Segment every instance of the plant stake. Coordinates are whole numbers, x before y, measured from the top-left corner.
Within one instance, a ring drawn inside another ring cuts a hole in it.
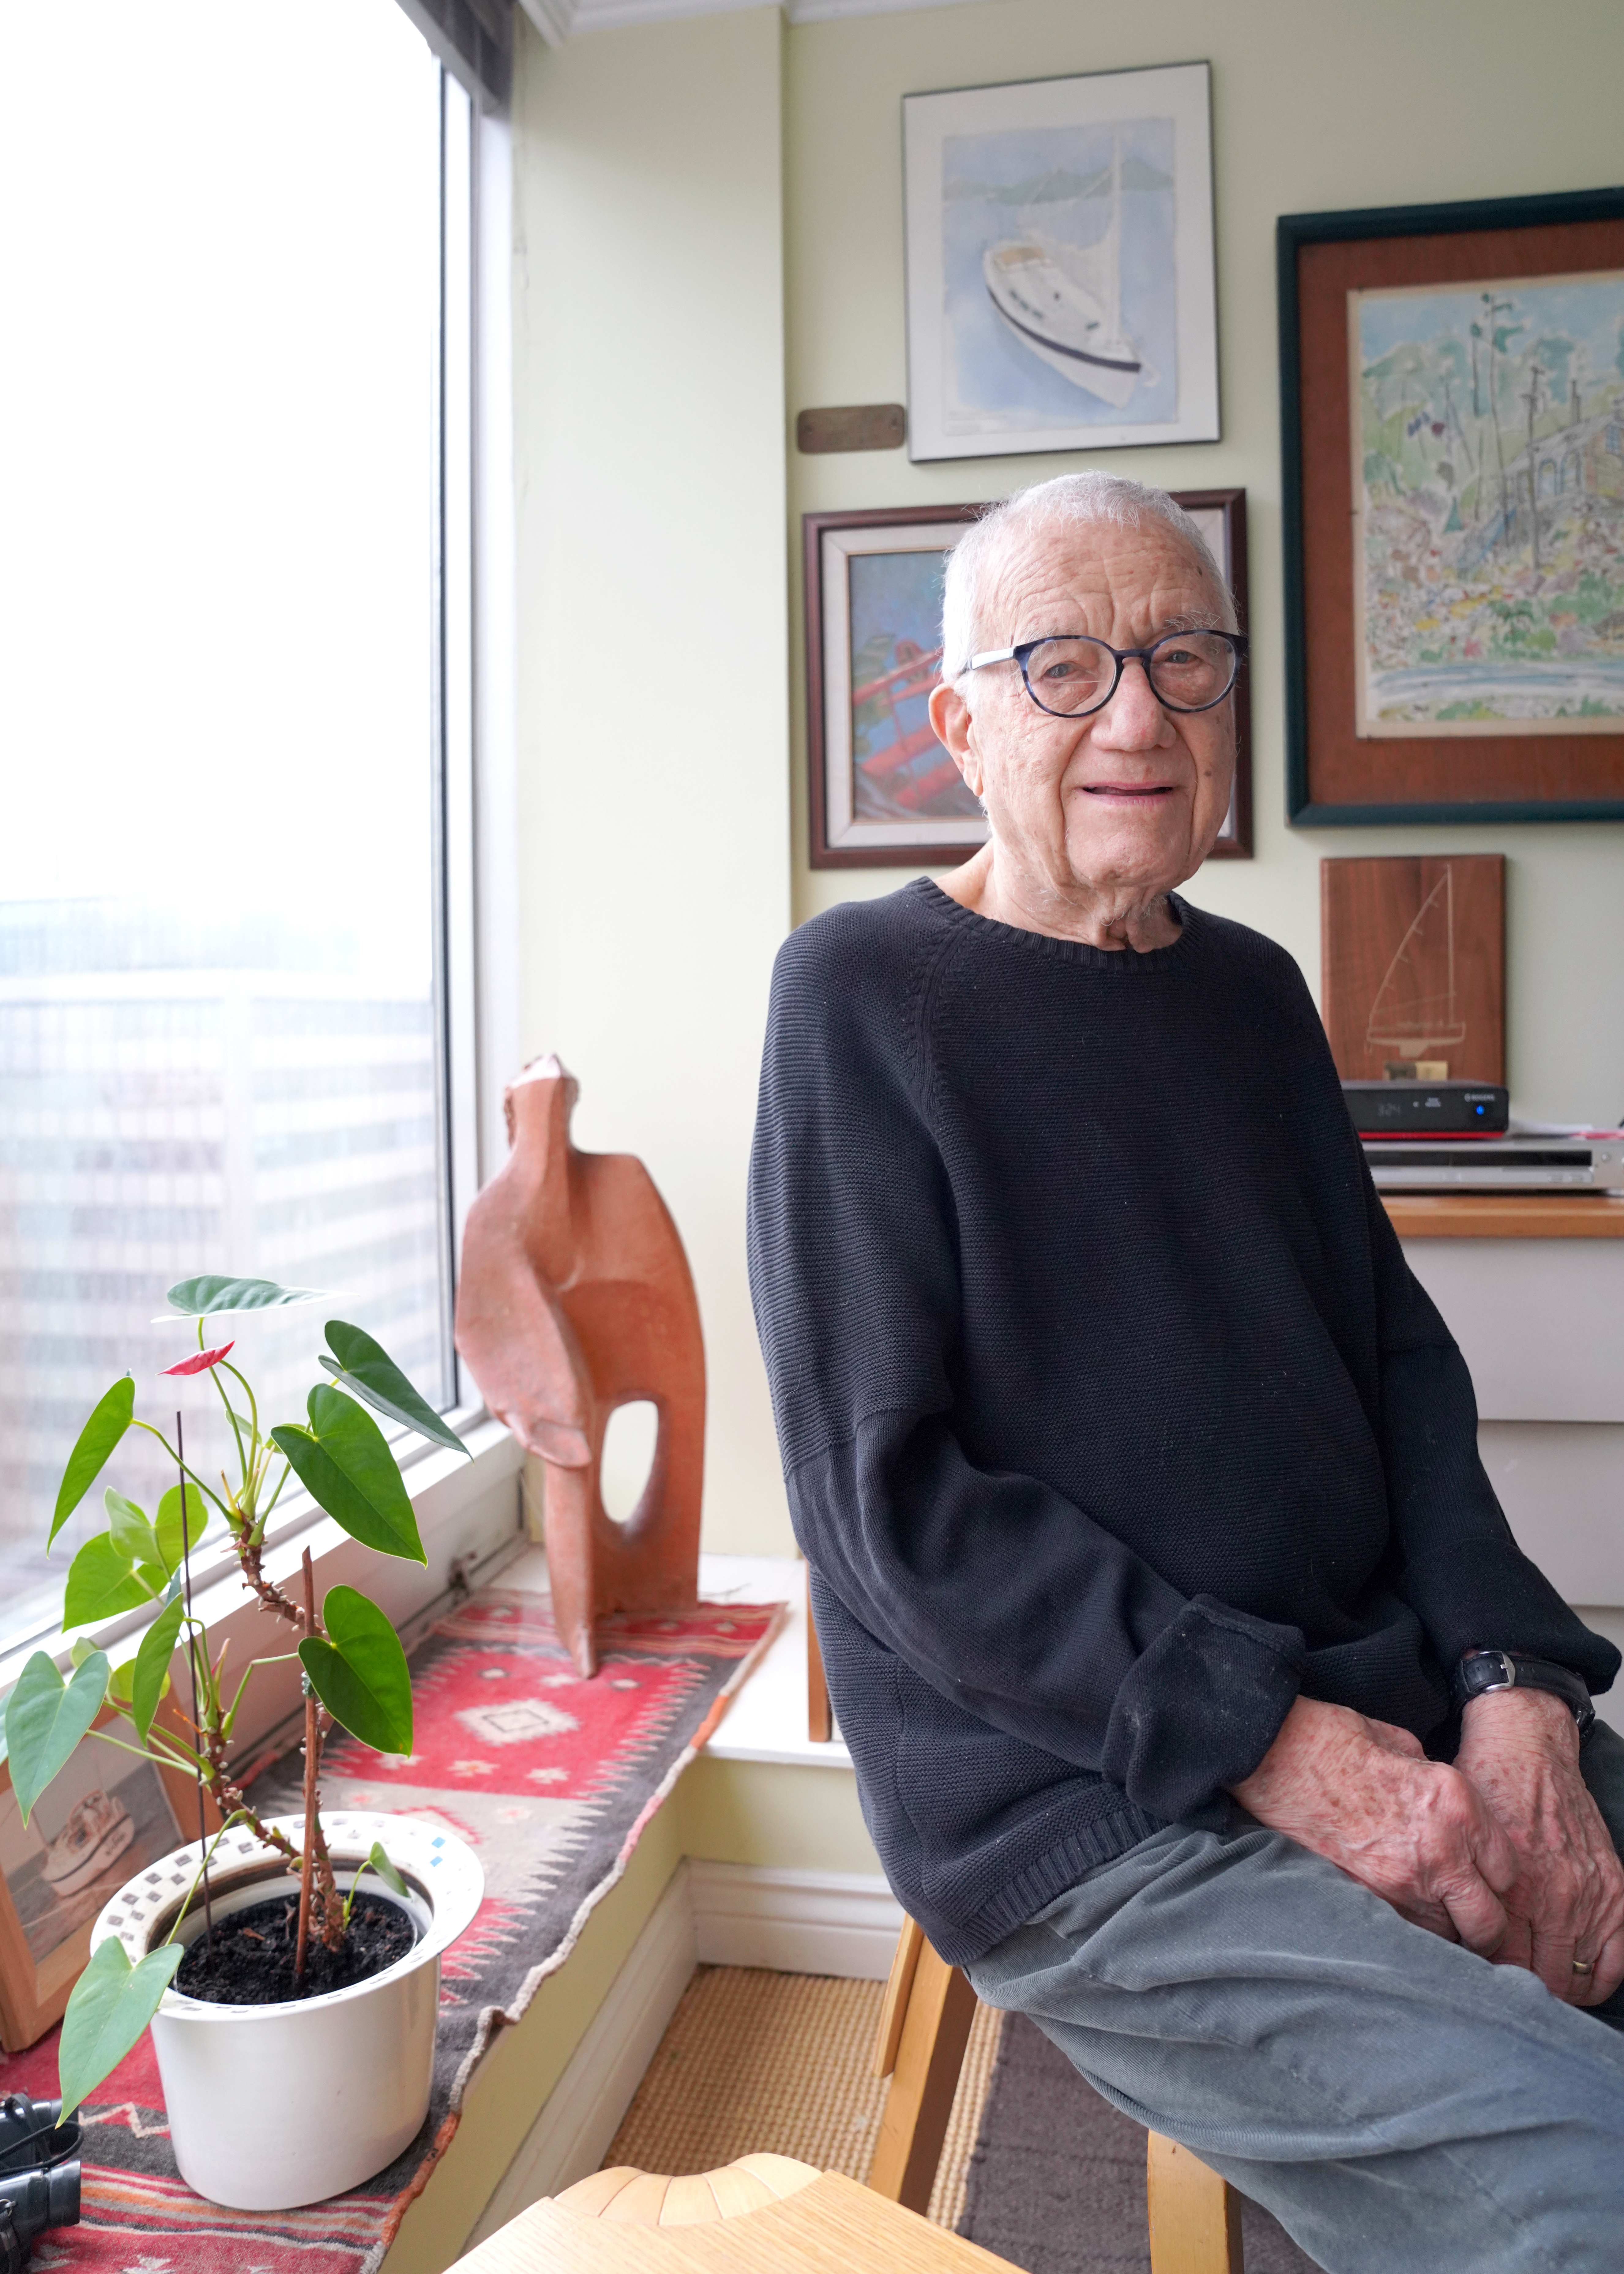
[[[185,1609],[188,1626],[188,1662],[192,1678],[193,1727],[201,1744],[203,1719],[200,1708],[197,1666],[198,1640],[192,1623],[192,1601],[190,1564],[190,1525],[188,1517],[182,1413],[177,1410],[176,1416],[177,1467],[179,1472],[180,1521]],[[200,1761],[196,1773],[206,1934],[205,1938],[206,1962],[212,1961],[212,1900],[208,1873],[208,1849],[204,1774]]]
[[[305,1701],[304,1796],[304,1825],[295,1968],[296,1981],[302,1983],[305,1975],[312,1886],[319,1818],[320,1702],[307,1673],[301,1673]],[[316,1633],[313,1570],[309,1547],[303,1553],[305,1635],[309,1638]]]

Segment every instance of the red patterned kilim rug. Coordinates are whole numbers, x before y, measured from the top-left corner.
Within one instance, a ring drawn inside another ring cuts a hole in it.
[[[471,1929],[444,1957],[433,2093],[425,2128],[403,2156],[362,2190],[307,2210],[274,2215],[222,2210],[195,2196],[177,2177],[151,2040],[145,2038],[80,2113],[86,2128],[82,2224],[41,2238],[33,2264],[81,2274],[374,2274],[407,2207],[450,2142],[468,2082],[499,2029],[519,2020],[541,1981],[565,1962],[591,1910],[620,1876],[643,1829],[702,1745],[784,1617],[784,1606],[709,1605],[665,1617],[616,1615],[600,1625],[598,1675],[580,1681],[554,1630],[545,1595],[486,1589],[437,1625],[413,1658],[418,1751],[405,1758],[379,1755],[345,1737],[327,1752],[323,1804],[432,1817],[473,1845],[485,1871],[485,1897]],[[55,2093],[56,2034],[25,2053],[0,2059],[0,2092]],[[265,1814],[299,1806],[297,1757],[266,1770],[252,1790]],[[244,2112],[244,2121],[275,2120],[270,2112]]]

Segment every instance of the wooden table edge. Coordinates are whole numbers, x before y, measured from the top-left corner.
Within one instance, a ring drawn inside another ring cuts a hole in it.
[[[1473,1192],[1428,1194],[1388,1191],[1380,1194],[1388,1215],[1401,1239],[1624,1239],[1624,1198],[1604,1193],[1511,1193]]]

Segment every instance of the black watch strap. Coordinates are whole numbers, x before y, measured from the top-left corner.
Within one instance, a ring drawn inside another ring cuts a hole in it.
[[[1464,1653],[1455,1668],[1450,1689],[1456,1706],[1462,1706],[1474,1697],[1515,1687],[1541,1690],[1560,1697],[1570,1708],[1581,1735],[1587,1734],[1596,1717],[1586,1684],[1576,1672],[1551,1661],[1501,1648],[1477,1648]]]

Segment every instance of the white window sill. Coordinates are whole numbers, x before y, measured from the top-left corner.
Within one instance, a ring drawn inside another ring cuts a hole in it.
[[[467,1584],[484,1577],[522,1543],[520,1484],[524,1453],[504,1425],[475,1410],[447,1417],[463,1438],[470,1458],[425,1442],[401,1463],[428,1562],[424,1565],[376,1554],[354,1540],[301,1493],[279,1510],[264,1562],[265,1575],[297,1596],[304,1548],[312,1552],[318,1600],[337,1582],[356,1585],[373,1599],[400,1629],[409,1627],[447,1597],[459,1578]],[[193,1608],[208,1628],[212,1653],[229,1643],[229,1665],[241,1670],[252,1657],[283,1652],[290,1630],[265,1613],[247,1590],[216,1519],[216,1537],[194,1561]],[[297,1668],[284,1664],[266,1669],[250,1687],[237,1724],[237,1758],[246,1766],[252,1751],[298,1708]],[[0,1654],[0,1693],[9,1690],[34,1651],[45,1646],[64,1671],[69,1662],[69,1640],[54,1629],[17,1638]],[[143,1608],[79,1631],[117,1659],[131,1655],[152,1613]]]
[[[816,1742],[808,1737],[807,1566],[800,1559],[705,1555],[701,1557],[700,1593],[706,1601],[763,1602],[788,1600],[791,1615],[740,1691],[703,1751],[705,1758],[787,1766],[852,1769],[851,1756],[838,1732],[831,1742]]]

